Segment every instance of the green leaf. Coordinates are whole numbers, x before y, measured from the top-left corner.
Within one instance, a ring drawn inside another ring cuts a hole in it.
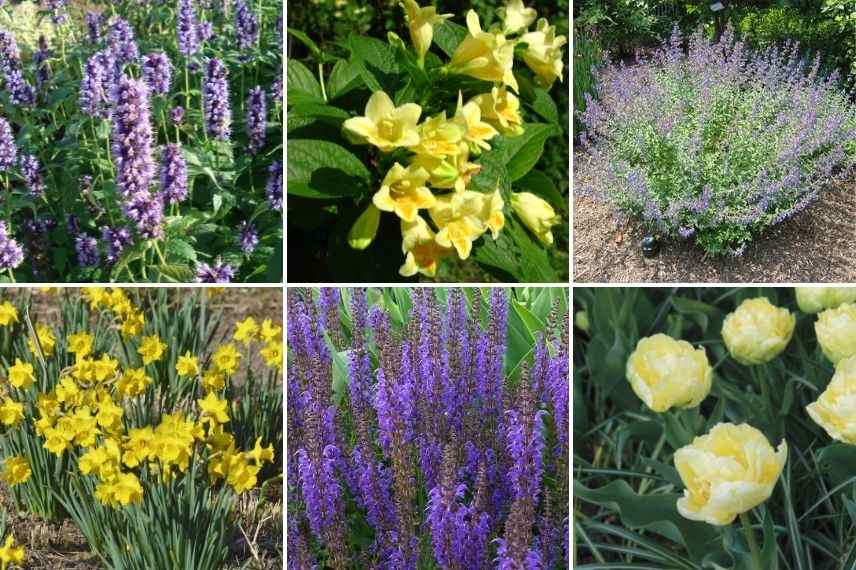
[[[553,125],[541,123],[524,124],[524,133],[518,136],[498,138],[495,143],[497,151],[501,152],[508,171],[511,182],[517,181],[529,172],[535,165],[542,154],[545,142],[550,137],[556,134],[556,129]]]
[[[314,75],[308,68],[298,61],[290,59],[287,62],[287,99],[290,105],[304,103],[324,103],[322,95],[321,87]]]
[[[346,94],[360,86],[362,82],[360,74],[362,66],[353,62],[342,60],[338,60],[334,65],[327,82],[327,90],[329,99],[334,100]]]
[[[289,27],[287,29],[287,33],[297,39],[307,47],[316,59],[320,59],[322,56],[322,51],[314,41],[305,33],[299,30]]]
[[[560,207],[563,211],[567,212],[568,208],[567,202],[565,198],[558,190],[550,177],[538,170],[532,170],[521,178],[517,180],[516,184],[517,190],[525,190],[539,196],[549,202],[551,205]]]
[[[169,282],[184,283],[191,282],[194,277],[194,273],[192,269],[186,265],[172,264],[167,263],[156,265],[151,268],[158,277],[157,282]]]
[[[466,27],[447,20],[441,24],[434,27],[434,34],[433,38],[434,42],[447,56],[451,57],[454,53],[460,43],[469,33]]]
[[[288,166],[287,171],[287,185],[288,193],[306,197],[328,199],[346,196],[356,196],[366,191],[370,178],[370,172],[359,159],[343,147],[326,141],[298,139],[287,141]]]
[[[170,239],[165,246],[165,253],[169,259],[169,257],[175,257],[185,261],[195,262],[197,258],[196,252],[193,246],[184,240],[176,239]]]
[[[400,70],[392,47],[385,43],[374,38],[362,36],[350,36],[348,40],[348,46],[351,52],[353,63],[359,66],[361,76],[369,88],[373,91],[383,90],[389,93],[394,93],[399,83],[398,76]]]
[[[558,109],[554,101],[546,91],[537,87],[534,91],[534,98],[531,104],[534,111],[540,116],[551,123],[558,123],[559,121]]]

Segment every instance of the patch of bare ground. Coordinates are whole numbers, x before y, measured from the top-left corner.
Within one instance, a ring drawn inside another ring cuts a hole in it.
[[[617,221],[610,205],[585,197],[575,196],[573,213],[574,247],[574,281],[580,283],[683,283],[687,282],[736,283],[850,283],[856,280],[856,178],[833,186],[821,194],[818,200],[792,219],[769,229],[754,240],[740,257],[725,256],[709,257],[693,241],[662,240],[660,253],[651,260],[642,256],[640,242],[646,233],[639,220]]]

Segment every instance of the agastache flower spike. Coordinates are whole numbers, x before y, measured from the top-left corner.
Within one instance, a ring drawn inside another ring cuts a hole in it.
[[[131,232],[126,228],[120,228],[114,229],[107,226],[103,226],[101,231],[105,249],[105,259],[110,264],[115,263],[119,258],[124,248],[131,240]]]
[[[160,185],[164,200],[171,204],[175,204],[184,200],[188,193],[187,165],[182,153],[180,144],[170,143],[165,146],[162,157],[162,162],[160,174]]]
[[[155,170],[152,154],[153,137],[150,116],[148,89],[144,82],[123,76],[115,87],[112,97],[115,105],[112,115],[112,151],[117,170],[117,186],[120,193],[125,197],[142,192],[148,193]]]
[[[196,13],[193,4],[193,0],[179,0],[178,5],[178,13],[176,21],[177,31],[177,41],[179,50],[184,56],[188,58],[193,55],[199,50],[200,40],[198,32],[198,23]]]
[[[99,116],[106,119],[107,113],[105,106],[106,98],[104,87],[106,71],[103,67],[100,56],[94,55],[88,59],[85,65],[79,91],[78,104],[82,112],[92,117]]]
[[[235,273],[234,269],[228,264],[224,264],[219,259],[212,265],[202,262],[198,263],[197,268],[196,282],[201,283],[230,283],[234,277]]]
[[[79,234],[75,239],[75,248],[77,255],[78,264],[83,267],[93,267],[98,265],[99,261],[99,257],[97,247],[97,240],[93,237],[83,234]]]
[[[256,248],[259,242],[259,235],[257,230],[251,222],[242,221],[239,227],[238,234],[238,242],[242,250],[245,255],[251,255]]]
[[[10,124],[5,118],[0,117],[0,172],[6,171],[10,169],[15,165],[17,154],[17,149]]]
[[[266,194],[268,203],[273,210],[278,211],[282,211],[282,194],[283,180],[282,161],[274,161],[269,168],[269,177],[266,186]]]
[[[247,133],[250,143],[249,147],[251,154],[255,154],[263,148],[265,142],[266,126],[266,113],[267,115],[265,91],[259,86],[255,86],[250,92],[247,107],[246,125]]]
[[[101,38],[101,24],[102,20],[101,15],[93,12],[85,12],[85,22],[87,30],[87,38],[89,43],[93,45],[98,44]]]
[[[35,156],[27,154],[21,157],[20,169],[25,179],[26,185],[31,196],[38,197],[44,195],[45,187],[40,170],[40,166],[38,160]]]
[[[16,240],[9,235],[8,229],[4,221],[0,221],[0,270],[16,269],[23,260],[23,250]]]
[[[136,62],[139,57],[139,50],[135,40],[135,36],[133,28],[128,22],[121,18],[114,18],[110,24],[110,28],[107,42],[109,49],[113,54],[119,63],[123,64]]]
[[[238,44],[238,48],[243,51],[252,47],[258,39],[259,29],[258,21],[254,13],[244,0],[238,0],[235,4],[235,28]]]
[[[145,82],[149,87],[151,92],[163,95],[169,94],[171,78],[171,63],[167,55],[162,52],[154,52],[144,56],[143,61],[143,74]]]
[[[205,117],[205,127],[208,135],[219,140],[228,141],[231,133],[231,112],[229,104],[229,96],[227,76],[228,71],[222,60],[215,58],[211,58],[206,63],[203,90],[203,106]]]

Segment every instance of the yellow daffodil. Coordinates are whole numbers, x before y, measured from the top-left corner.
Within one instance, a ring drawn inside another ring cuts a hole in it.
[[[212,362],[216,370],[228,376],[230,376],[236,372],[241,359],[241,355],[232,343],[228,343],[218,347],[212,355]]]
[[[96,496],[102,504],[113,506],[125,506],[131,504],[139,504],[143,498],[143,488],[137,476],[133,473],[119,473],[113,478],[107,481],[100,483],[96,488]]]
[[[109,394],[105,394],[98,403],[97,407],[96,422],[102,428],[112,433],[122,430],[122,419],[124,411],[122,407],[117,405],[113,400]]]
[[[511,206],[517,216],[542,243],[549,246],[554,242],[551,227],[558,224],[561,220],[552,207],[548,202],[529,192],[512,193]]]
[[[2,547],[0,547],[0,569],[5,570],[12,564],[17,565],[23,565],[25,555],[23,547],[15,547],[15,540],[12,534],[8,534]]]
[[[130,468],[134,468],[146,462],[155,458],[151,445],[154,438],[154,432],[152,426],[146,426],[142,428],[131,428],[126,436],[122,445],[122,463]]]
[[[420,167],[426,170],[429,174],[428,182],[432,187],[440,189],[454,189],[459,192],[463,191],[468,185],[472,177],[480,171],[480,165],[469,162],[469,147],[464,141],[458,144],[458,154],[444,158],[440,158],[427,155],[415,155],[411,161],[411,165]]]
[[[125,370],[118,380],[116,386],[120,395],[127,397],[134,397],[143,393],[148,385],[153,381],[146,373],[144,368],[137,368]]]
[[[8,369],[8,377],[9,381],[14,387],[25,390],[32,386],[35,380],[33,364],[23,362],[18,358],[15,359],[15,364]]]
[[[5,397],[0,404],[0,421],[3,425],[10,426],[17,426],[24,419],[23,410],[23,404]]]
[[[520,114],[520,103],[518,98],[504,87],[494,87],[491,92],[478,95],[470,101],[479,106],[482,120],[491,124],[502,134],[506,136],[516,136],[522,134],[524,130],[522,126],[523,120]]]
[[[4,482],[12,486],[26,482],[31,476],[32,472],[29,463],[25,457],[17,455],[6,458],[3,464],[3,470],[0,476]]]
[[[93,337],[89,334],[83,331],[76,333],[68,336],[68,351],[75,354],[79,358],[85,357],[92,351],[93,343]]]
[[[409,149],[416,154],[425,154],[436,157],[444,157],[454,155],[459,152],[459,142],[464,138],[465,130],[459,122],[447,120],[445,111],[424,121],[419,128],[420,140],[419,144]]]
[[[247,452],[247,455],[259,465],[265,462],[273,463],[274,459],[274,450],[272,444],[266,447],[262,447],[261,442],[261,437],[256,439],[254,447],[251,451]]]
[[[413,221],[419,210],[433,207],[436,201],[435,197],[426,185],[429,175],[425,169],[419,166],[411,165],[406,168],[396,162],[387,173],[380,189],[373,197],[373,205],[382,211],[393,212],[401,219],[407,221]]]
[[[455,118],[464,128],[464,140],[469,144],[470,152],[480,152],[481,149],[490,150],[490,146],[487,142],[499,133],[493,126],[486,122],[482,121],[480,106],[473,101],[463,104],[462,94],[459,90],[458,103]]]
[[[465,75],[486,81],[503,84],[512,88],[517,91],[518,85],[512,71],[515,42],[507,39],[504,34],[497,32],[487,32],[482,30],[478,15],[474,10],[469,10],[466,19],[469,33],[458,46],[449,64],[449,70],[454,73]]]
[[[483,206],[483,195],[477,192],[465,190],[466,191],[447,194],[438,198],[437,205],[429,211],[432,220],[439,229],[435,239],[440,246],[448,248],[454,247],[460,259],[467,259],[471,251],[473,241],[482,235],[487,228],[480,218]]]
[[[497,13],[503,21],[503,31],[507,34],[512,34],[525,29],[535,21],[537,14],[535,9],[525,7],[522,0],[507,0],[505,7],[501,7],[497,9]]]
[[[81,455],[78,461],[78,467],[81,473],[85,475],[92,475],[104,481],[112,479],[119,474],[121,461],[121,450],[117,441],[113,439],[106,439],[101,446],[91,448]]]
[[[46,357],[50,357],[53,353],[56,344],[56,340],[50,328],[43,324],[39,324],[35,326],[37,339],[43,355]],[[29,350],[34,354],[37,354],[37,347],[32,338],[28,338],[27,342]]]
[[[367,206],[353,224],[348,234],[348,242],[351,248],[358,250],[363,250],[369,247],[375,238],[380,222],[380,210],[372,203]]]
[[[233,339],[238,342],[242,342],[246,347],[251,342],[257,339],[259,331],[259,327],[256,321],[251,317],[247,317],[246,319],[236,324],[236,329],[233,336]]]
[[[375,91],[367,103],[364,116],[347,119],[343,124],[344,135],[354,144],[371,144],[378,147],[382,152],[390,152],[396,148],[403,147],[412,147],[419,144],[419,134],[417,126],[422,110],[418,104],[408,103],[396,108],[389,96],[384,91]]]
[[[424,62],[425,55],[428,51],[431,45],[433,37],[433,26],[442,22],[446,19],[451,18],[453,14],[437,14],[435,6],[430,6],[420,7],[415,0],[404,0],[403,5],[410,34],[411,41],[420,63]]]
[[[268,367],[279,370],[282,368],[282,357],[283,355],[281,342],[277,341],[274,341],[269,343],[262,349],[259,352]]]
[[[85,287],[80,290],[82,294],[89,302],[90,309],[94,311],[107,304],[109,298],[109,294],[107,289],[103,287]]]
[[[214,391],[219,391],[225,387],[225,375],[215,369],[210,369],[202,375],[202,382],[201,382],[203,389],[209,392]]]
[[[101,382],[113,378],[119,367],[119,362],[106,354],[103,354],[100,359],[97,360],[92,363],[94,377],[96,381]]]
[[[399,274],[405,277],[410,277],[420,273],[428,277],[436,276],[437,263],[440,258],[451,253],[451,249],[441,246],[437,243],[435,234],[428,224],[420,215],[412,222],[401,221],[402,241],[402,249],[406,256],[404,264],[399,268]]]
[[[12,323],[18,322],[18,314],[16,308],[9,302],[7,301],[0,304],[0,326],[8,326]]]
[[[199,368],[198,359],[188,350],[184,355],[179,357],[176,363],[176,372],[181,376],[194,376],[198,374]]]
[[[546,89],[550,89],[556,79],[563,80],[563,47],[567,41],[566,37],[561,35],[556,36],[556,28],[548,24],[547,20],[542,18],[538,22],[536,30],[525,34],[521,37],[521,41],[526,43],[527,47],[523,55],[523,60],[536,75],[535,82],[540,86]]]
[[[204,416],[209,418],[213,421],[220,424],[225,423],[229,421],[228,408],[228,402],[224,399],[219,399],[214,392],[209,392],[205,398],[196,400]]]
[[[161,359],[167,346],[160,339],[158,335],[152,335],[142,337],[142,343],[138,349],[138,353],[142,358],[144,366]]]
[[[145,317],[142,311],[134,310],[129,313],[123,318],[121,326],[121,331],[124,337],[127,338],[133,337],[138,335],[142,332],[145,322]]]
[[[266,343],[276,340],[281,340],[282,336],[282,327],[278,325],[274,325],[270,319],[266,319],[262,322],[259,335],[261,340]]]

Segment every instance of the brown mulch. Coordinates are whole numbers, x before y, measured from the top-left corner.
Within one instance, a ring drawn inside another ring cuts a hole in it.
[[[659,254],[650,260],[642,256],[640,242],[646,233],[638,220],[616,222],[611,206],[586,197],[575,197],[573,210],[574,248],[574,281],[580,283],[640,283],[649,282],[682,283],[686,282],[737,283],[848,283],[856,280],[856,178],[824,192],[817,201],[792,219],[771,228],[754,240],[740,257],[727,256],[709,257],[692,241],[662,240]]]

